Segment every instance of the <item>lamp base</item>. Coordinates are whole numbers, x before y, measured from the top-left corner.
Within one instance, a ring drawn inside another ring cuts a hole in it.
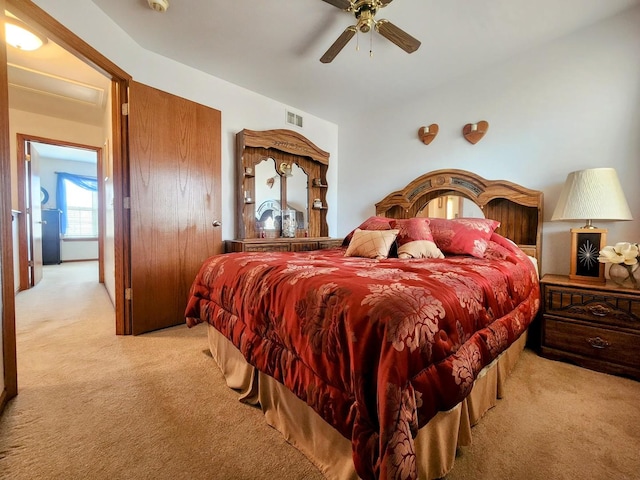
[[[569,279],[589,283],[606,284],[605,273],[605,264],[598,262],[599,251],[603,249],[606,244],[606,237],[607,229],[593,228],[588,227],[586,228],[577,228],[571,229],[571,247],[570,270]]]

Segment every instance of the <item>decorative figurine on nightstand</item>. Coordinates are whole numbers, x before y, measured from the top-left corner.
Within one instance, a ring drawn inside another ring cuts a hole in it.
[[[612,246],[607,246],[599,252],[598,260],[602,263],[610,263],[609,276],[615,283],[622,287],[640,289],[640,250],[637,243],[620,242]]]

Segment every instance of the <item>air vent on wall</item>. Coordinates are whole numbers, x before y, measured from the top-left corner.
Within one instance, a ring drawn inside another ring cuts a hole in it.
[[[288,124],[296,126],[302,128],[303,126],[303,117],[292,112],[288,111],[286,113],[286,121]]]

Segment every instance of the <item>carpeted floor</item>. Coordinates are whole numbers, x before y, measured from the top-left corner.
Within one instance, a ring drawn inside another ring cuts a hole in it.
[[[37,287],[16,296],[19,397],[10,402],[0,420],[0,479],[322,479],[315,467],[265,423],[261,411],[238,402],[236,393],[229,389],[207,351],[206,328],[180,326],[136,337],[119,337],[114,334],[113,308],[102,286],[97,283],[97,264],[86,262],[45,267],[45,277]],[[447,480],[640,479],[640,383],[537,357],[533,352],[525,351],[507,384],[506,396],[473,430],[473,445],[462,450]]]

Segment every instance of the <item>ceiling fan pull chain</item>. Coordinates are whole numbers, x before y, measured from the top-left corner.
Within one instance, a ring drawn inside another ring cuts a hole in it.
[[[374,57],[373,56],[373,29],[371,29],[370,32],[370,58]]]
[[[357,30],[356,33],[356,51],[359,51],[359,30]]]

